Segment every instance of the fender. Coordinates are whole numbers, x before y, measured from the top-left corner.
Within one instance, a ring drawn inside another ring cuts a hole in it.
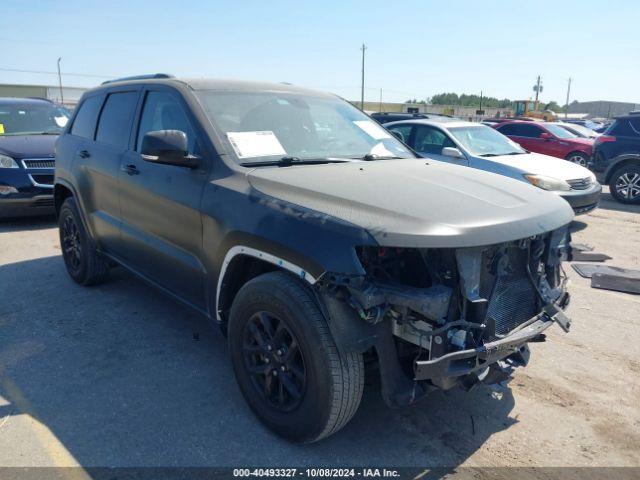
[[[237,256],[242,255],[253,257],[265,261],[285,270],[289,271],[301,279],[313,285],[317,282],[317,278],[300,266],[270,253],[250,247],[242,245],[237,245],[229,249],[223,260],[218,278],[215,301],[216,308],[215,309],[217,321],[222,322],[219,305],[221,291],[227,269],[232,260]]]
[[[63,178],[56,178],[54,186],[54,199],[55,197],[55,186],[60,185],[66,188],[71,191],[73,197],[80,212],[81,220],[86,231],[87,231],[91,238],[94,238],[94,233],[89,224],[86,220],[86,215],[84,205],[81,196],[79,196],[75,187],[67,180]]]
[[[606,168],[604,174],[605,182],[609,182],[611,176],[617,167],[621,163],[627,161],[637,161],[640,165],[640,153],[628,153],[619,155],[611,160],[609,164]]]

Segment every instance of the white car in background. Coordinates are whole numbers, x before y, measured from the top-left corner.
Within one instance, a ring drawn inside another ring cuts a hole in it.
[[[586,168],[566,160],[528,151],[496,130],[483,124],[463,121],[455,122],[441,122],[436,119],[416,119],[387,123],[383,126],[407,144],[418,154],[423,157],[492,172],[526,182],[542,189],[556,193],[567,201],[578,215],[588,212],[597,207],[602,190],[593,173]]]
[[[587,127],[578,124],[561,122],[553,122],[557,125],[561,127],[579,137],[584,138],[594,139],[600,136],[601,134]]]

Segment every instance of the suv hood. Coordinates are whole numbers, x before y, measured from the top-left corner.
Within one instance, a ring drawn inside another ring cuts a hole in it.
[[[46,158],[54,156],[54,145],[59,135],[19,135],[15,136],[5,135],[0,135],[0,152],[16,159],[29,158]]]
[[[353,224],[367,230],[380,245],[402,247],[431,248],[454,248],[487,245],[523,238],[556,229],[569,223],[573,217],[573,212],[567,202],[558,196],[513,179],[465,167],[416,159],[408,159],[332,164],[257,168],[248,172],[247,177],[253,188],[265,194]]]
[[[593,174],[586,168],[566,160],[537,153],[527,153],[529,154],[511,155],[505,155],[493,157],[479,157],[484,161],[496,162],[519,170],[523,173],[538,174],[561,179],[568,180],[590,178],[595,178]]]

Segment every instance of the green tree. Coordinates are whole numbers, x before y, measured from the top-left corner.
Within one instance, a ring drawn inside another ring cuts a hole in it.
[[[557,102],[553,101],[547,103],[544,109],[554,111],[552,112],[559,113],[563,111],[563,108],[558,105]]]

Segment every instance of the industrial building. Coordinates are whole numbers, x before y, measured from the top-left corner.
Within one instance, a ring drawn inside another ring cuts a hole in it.
[[[61,91],[60,86],[40,85],[0,84],[0,97],[31,97],[48,99],[54,102],[62,104],[70,108],[74,108],[80,98],[87,88],[73,87],[63,87]]]

